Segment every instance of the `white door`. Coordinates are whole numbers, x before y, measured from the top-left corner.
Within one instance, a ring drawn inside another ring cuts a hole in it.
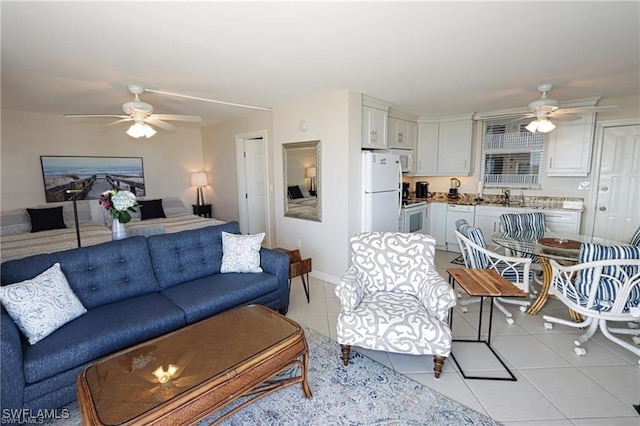
[[[627,243],[640,224],[640,126],[634,125],[631,126],[608,127],[604,129],[597,197],[593,235],[599,237]]]
[[[266,164],[266,145],[264,137],[254,134],[236,135],[236,145],[238,165],[238,189],[240,229],[243,234],[254,234],[262,232],[266,233],[263,244],[270,246],[270,236],[268,230],[268,193],[267,188],[268,184]]]

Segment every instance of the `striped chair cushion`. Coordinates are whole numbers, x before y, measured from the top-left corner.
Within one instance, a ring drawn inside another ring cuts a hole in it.
[[[610,267],[603,268],[598,290],[595,299],[595,308],[601,311],[606,311],[610,310],[616,295],[617,288],[616,284],[619,280],[623,280],[625,276],[630,276],[639,272],[637,266],[627,266],[622,268]],[[579,263],[583,263],[601,260],[620,259],[640,259],[640,247],[631,245],[609,246],[603,246],[598,244],[588,243],[584,243],[581,248],[579,256]],[[592,286],[594,271],[593,269],[583,269],[578,274],[575,285],[578,293],[578,302],[584,305],[586,304],[590,288]],[[626,312],[631,306],[638,306],[640,302],[640,289],[636,286],[632,290],[628,301],[625,308]]]
[[[518,213],[520,214],[509,213],[500,215],[500,220],[505,232],[513,236],[530,239],[539,239],[544,235],[545,229],[545,221],[544,214],[540,212],[536,212],[532,213]]]
[[[482,248],[486,248],[487,246],[481,229],[477,227],[472,226],[468,224],[462,224],[458,229],[459,232],[474,243],[482,247]],[[477,250],[473,250],[471,254],[476,268],[483,269],[489,267],[489,261],[486,255]]]
[[[536,212],[532,213],[513,213],[501,214],[500,219],[501,223],[505,232],[512,236],[527,239],[536,240],[543,237],[545,230],[545,221],[544,214],[540,212]],[[530,253],[522,252],[518,252],[518,256],[532,259],[532,262],[539,263],[539,260],[537,256]]]
[[[636,231],[631,240],[630,243],[632,245],[640,247],[640,226]]]
[[[462,226],[465,225],[469,225],[469,224],[466,219],[458,219],[455,223],[456,229],[459,231]]]

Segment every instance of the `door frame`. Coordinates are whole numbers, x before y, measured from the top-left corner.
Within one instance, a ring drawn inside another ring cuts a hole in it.
[[[595,224],[597,204],[598,191],[600,179],[600,169],[602,157],[602,151],[604,143],[605,129],[612,127],[633,126],[640,125],[640,119],[636,118],[609,120],[598,122],[596,126],[596,134],[594,142],[591,170],[591,175],[588,198],[588,206],[590,206],[585,212],[585,219],[583,223],[582,232],[589,235],[593,235]]]
[[[246,174],[244,156],[243,154],[245,150],[246,142],[250,140],[262,138],[262,142],[264,147],[264,175],[265,211],[266,234],[264,243],[267,247],[271,247],[272,239],[270,206],[272,202],[269,190],[271,183],[269,178],[270,174],[269,160],[269,145],[267,142],[267,130],[257,131],[239,134],[235,136],[237,171],[239,215],[239,224],[241,233],[247,233],[249,219],[246,204],[243,200],[247,191],[246,184]]]

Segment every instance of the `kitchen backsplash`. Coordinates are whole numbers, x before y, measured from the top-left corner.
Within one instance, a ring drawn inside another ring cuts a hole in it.
[[[558,197],[536,196],[523,196],[523,203],[519,202],[520,194],[512,195],[510,199],[509,205],[513,207],[528,207],[550,209],[560,209],[567,208],[562,205],[566,201],[570,201],[583,203],[584,199],[576,197]],[[490,195],[484,194],[482,201],[476,200],[477,194],[460,193],[457,199],[449,199],[446,192],[434,192],[430,198],[424,200],[434,202],[449,202],[459,204],[466,204],[471,205],[482,204],[489,205],[493,204],[498,205],[504,205],[504,198],[502,194]],[[412,198],[416,193],[411,193]]]

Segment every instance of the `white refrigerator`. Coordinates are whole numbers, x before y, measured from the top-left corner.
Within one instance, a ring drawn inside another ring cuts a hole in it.
[[[364,190],[362,214],[362,232],[385,231],[398,232],[401,209],[401,190],[402,172],[398,155],[378,152],[362,151],[363,192]]]

